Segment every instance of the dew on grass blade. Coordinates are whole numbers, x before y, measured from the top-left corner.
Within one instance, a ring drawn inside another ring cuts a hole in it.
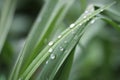
[[[55,43],[52,41],[51,41],[47,44],[50,46],[51,46]]]
[[[70,28],[73,28],[75,25],[73,22],[70,26]]]
[[[64,51],[64,48],[62,47],[60,47],[60,51]]]
[[[51,54],[50,57],[51,59],[55,59],[56,58],[55,54]]]
[[[58,38],[61,38],[63,36],[59,35]]]
[[[51,47],[48,52],[51,52],[49,53],[53,52],[53,50]]]

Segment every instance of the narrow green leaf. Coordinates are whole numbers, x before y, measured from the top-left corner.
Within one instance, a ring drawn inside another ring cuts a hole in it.
[[[68,80],[70,74],[71,68],[73,63],[75,50],[77,48],[73,48],[73,49],[70,53],[66,60],[64,62],[59,70],[56,75],[54,79],[55,80]]]
[[[55,41],[52,42],[54,42],[53,45],[49,45],[45,47],[46,48],[41,51],[41,52],[33,61],[28,67],[25,71],[21,76],[20,79],[24,79],[28,80],[40,65],[50,54],[49,63],[48,62],[49,66],[45,66],[42,72],[41,73],[41,80],[50,79],[48,80],[53,80],[54,77],[57,72],[62,64],[63,64],[64,61],[67,57],[71,51],[77,43],[82,35],[84,31],[85,27],[84,26],[80,26],[82,25],[88,21],[88,20],[92,18],[96,15],[98,14],[105,9],[108,8],[114,4],[115,3],[112,3],[108,5],[95,11],[84,16],[78,19],[75,23],[70,25],[70,28],[66,29]],[[61,50],[60,47],[62,47],[64,51],[59,51]],[[68,41],[67,42],[65,45],[64,41]],[[48,70],[53,70],[51,71]],[[53,68],[54,66],[54,70]]]
[[[63,0],[49,0],[47,1],[46,1],[45,5],[42,10],[39,16],[38,15],[38,19],[36,20],[32,30],[26,41],[26,43],[18,58],[18,59],[13,69],[9,79],[12,80],[16,80],[18,77],[18,75],[22,74],[22,73],[26,68],[29,64],[37,55],[45,46],[48,43],[44,43],[46,39],[50,37],[52,31],[59,22],[60,24],[60,22],[64,17],[68,9],[74,1],[74,0],[65,1]],[[20,70],[21,67],[21,72]]]
[[[15,10],[16,7],[15,7],[17,0],[5,0],[5,2],[2,10],[0,22],[0,54],[3,47],[8,33],[10,29],[13,17]]]
[[[86,54],[87,49],[86,51],[87,46],[89,46],[91,42],[92,41],[93,41],[95,37],[99,32],[100,30],[101,32],[101,28],[102,30],[105,25],[105,23],[102,19],[101,21],[101,18],[95,17],[97,18],[93,18],[88,24],[87,27],[88,27],[83,35],[80,40],[78,45],[77,50],[75,53],[75,57],[73,65],[69,78],[69,80],[79,80],[80,76],[81,78],[80,73],[82,76],[83,73],[81,71],[83,67],[81,66],[83,66],[84,62],[84,61],[86,58],[86,56],[89,56],[87,52]],[[96,21],[93,23],[91,22]],[[82,62],[83,64],[81,64]]]
[[[116,30],[120,31],[120,25],[118,24],[114,21],[113,20],[101,15],[100,17],[106,22],[113,26]]]

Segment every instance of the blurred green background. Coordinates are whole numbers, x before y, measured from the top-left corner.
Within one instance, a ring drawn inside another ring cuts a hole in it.
[[[69,78],[69,80],[120,80],[120,31],[119,31],[114,28],[109,24],[101,20],[97,20],[95,23],[89,26],[90,27],[86,32],[83,37],[80,41],[78,46],[76,48],[76,52],[74,57],[74,61],[72,67]],[[18,0],[17,7],[16,11],[15,12],[14,19],[12,23],[12,27],[11,28],[8,36],[1,54],[0,55],[0,80],[6,80],[9,75],[11,69],[17,57],[19,52],[23,46],[26,38],[36,18],[43,6],[45,1],[48,1],[46,0]],[[76,0],[68,12],[65,18],[64,19],[64,24],[67,26],[71,23],[75,21],[83,12],[89,3],[90,4],[94,4],[98,6],[102,6],[106,3],[114,0]],[[115,0],[119,2],[118,4],[117,2],[116,8],[114,5],[111,9],[113,10],[106,11],[102,13],[104,15],[112,19],[117,23],[120,24],[120,15],[115,15],[120,12],[120,8],[119,10],[120,4],[119,6],[120,2],[119,0]],[[2,7],[5,0],[0,0],[0,13],[2,8]],[[111,11],[111,13],[108,12]],[[89,36],[93,35],[92,36],[92,37]]]

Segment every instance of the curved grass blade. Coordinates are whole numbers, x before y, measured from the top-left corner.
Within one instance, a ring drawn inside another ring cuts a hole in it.
[[[55,80],[68,80],[70,73],[73,62],[75,49],[74,47],[73,49],[70,53],[66,60],[64,62],[59,70],[56,75],[54,79]],[[40,79],[39,78],[39,80],[40,80]]]
[[[30,62],[34,59],[37,54],[43,49],[46,44],[45,42],[44,44],[44,40],[49,37],[52,31],[52,29],[54,29],[56,25],[57,24],[63,19],[68,9],[72,4],[75,1],[73,0],[66,1],[62,0],[48,0],[43,8],[43,9],[39,16],[38,17],[38,18],[33,26],[33,28],[31,32],[26,41],[26,43],[24,47],[19,56],[14,68],[12,71],[12,75],[11,73],[10,78],[9,80],[16,80],[18,77],[19,73],[22,74],[22,73],[26,68]],[[20,70],[21,67],[21,72]],[[21,66],[22,64],[22,68]]]
[[[81,72],[81,62],[84,63],[83,61],[86,56],[88,56],[88,54],[86,54],[86,47],[87,47],[90,42],[91,44],[91,40],[93,40],[95,36],[100,32],[98,31],[102,31],[100,30],[104,28],[103,27],[107,24],[102,20],[100,19],[102,18],[96,17],[92,19],[87,25],[88,28],[87,29],[83,35],[80,40],[77,48],[77,52],[75,52],[75,57],[73,65],[71,71],[70,75],[68,80],[79,80]],[[77,70],[77,75],[76,73]],[[94,24],[93,22],[94,20]]]
[[[60,63],[55,65],[56,61],[51,61],[51,67],[49,68],[52,68],[52,70],[54,65],[54,70],[47,75],[45,74],[49,73],[46,71],[48,71],[47,67],[48,68],[46,65],[43,70],[44,74],[42,72],[41,75],[44,75],[40,77],[44,80],[45,80],[46,76],[49,77],[50,80],[53,80],[54,77],[57,72],[62,64],[69,54],[73,48],[77,43],[79,39],[82,35],[84,31],[85,26],[84,28],[84,26],[80,26],[85,23],[90,19],[94,17],[94,16],[98,14],[105,9],[108,8],[114,4],[115,3],[112,3],[108,5],[93,12],[85,17],[84,16],[78,19],[74,24],[70,25],[71,26],[69,27],[73,29],[69,29],[70,28],[67,29],[60,35],[62,37],[58,37],[54,42],[53,40],[54,44],[52,45],[50,45],[46,46],[44,50],[42,50],[42,51],[33,61],[28,67],[25,71],[20,77],[20,79],[24,79],[28,80],[40,65],[50,54],[58,56],[61,59],[56,58],[55,60],[59,60],[56,62]],[[60,46],[64,47],[65,51],[64,52],[58,51],[60,50],[59,48]],[[64,44],[63,42],[65,41],[68,40],[68,44]],[[71,34],[73,31],[76,32],[75,34],[71,35]],[[63,52],[63,55],[60,56],[60,54],[62,54]],[[51,58],[50,60],[52,60]],[[70,44],[71,43],[73,44]],[[45,76],[45,79],[44,77]]]
[[[16,7],[15,7],[17,0],[6,0],[3,7],[1,15],[0,24],[0,54],[3,47],[8,33],[10,29],[13,17],[15,10]]]
[[[120,31],[120,25],[115,22],[112,20],[104,16],[100,15],[100,18],[111,25],[117,30]]]

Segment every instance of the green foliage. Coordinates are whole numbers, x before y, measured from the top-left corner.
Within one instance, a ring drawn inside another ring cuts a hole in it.
[[[34,20],[36,14],[33,8],[33,14],[30,14],[29,11],[32,12],[32,9],[30,10],[25,9],[26,12],[23,10],[23,13],[18,13],[27,6],[33,4],[36,8],[40,7],[42,1],[37,0],[33,1],[32,0],[28,1],[27,0],[23,1],[10,0],[6,0],[4,6],[1,11],[0,32],[0,53],[1,51],[0,58],[0,79],[4,80],[8,79],[9,80],[62,80],[100,80],[98,79],[112,80],[120,79],[119,76],[115,77],[113,72],[117,66],[119,70],[119,65],[116,61],[120,62],[119,58],[115,59],[119,52],[120,54],[119,48],[120,40],[119,42],[120,36],[119,38],[120,24],[119,26],[120,20],[116,17],[119,17],[119,7],[120,1],[108,0],[45,0],[43,6],[38,15],[36,20]],[[25,36],[28,32],[28,24],[32,24],[32,20],[34,22],[30,31],[27,37]],[[17,15],[21,15],[22,18],[27,20],[20,20]],[[13,18],[15,10],[16,7],[15,19]],[[18,28],[18,22],[20,27],[21,25],[25,27]],[[5,64],[7,71],[2,67]],[[22,29],[26,30],[25,33],[21,32]],[[17,32],[21,33],[15,38]],[[11,26],[12,20],[15,25]],[[17,4],[24,4],[21,6],[19,5],[15,6]],[[116,53],[115,57],[111,56]],[[111,63],[116,62],[116,65]],[[13,31],[17,29],[17,31]]]

